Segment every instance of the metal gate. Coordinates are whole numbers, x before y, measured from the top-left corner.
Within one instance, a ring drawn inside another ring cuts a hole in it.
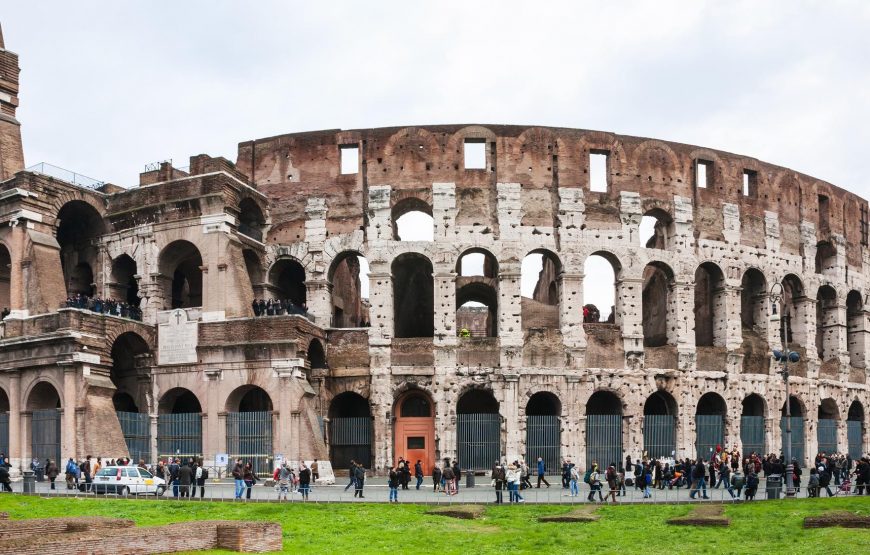
[[[765,428],[765,420],[763,416],[741,416],[741,440],[744,458],[748,457],[751,453],[756,453],[761,457],[765,457],[765,441],[766,437]]]
[[[860,421],[847,420],[848,453],[854,461],[861,458],[864,454],[863,445],[863,423]]]
[[[696,450],[698,458],[709,461],[717,446],[721,446],[724,450],[724,417],[721,415],[714,415],[698,414],[696,417]]]
[[[644,434],[644,451],[646,451],[649,457],[657,459],[671,457],[675,456],[676,446],[676,435],[675,431],[676,419],[674,415],[653,415],[644,415],[643,436]]]
[[[556,415],[536,415],[526,417],[526,461],[536,461],[538,457],[542,458],[549,473],[559,473],[561,468],[561,424],[560,417]]]
[[[255,473],[260,474],[271,475],[273,468],[272,462],[274,457],[272,446],[272,411],[253,411],[249,412],[231,412],[226,415],[226,429],[227,447],[231,461],[240,458],[246,463],[251,462]]]
[[[7,456],[9,456],[9,413],[0,413],[0,453],[3,453]]]
[[[32,426],[31,435],[31,456],[39,460],[44,463],[45,459],[49,458],[59,464],[61,455],[60,450],[61,429],[60,422],[61,417],[59,409],[41,409],[32,411],[31,422]]]
[[[592,463],[597,463],[600,469],[606,469],[609,464],[614,463],[619,470],[622,466],[622,415],[603,415],[589,414],[586,419],[586,468],[591,468]]]
[[[116,411],[117,415],[128,451],[131,459],[137,463],[141,460],[150,463],[150,418],[148,414],[120,411]]]
[[[837,445],[838,421],[831,419],[820,419],[818,422],[817,432],[818,446],[818,451],[828,454],[837,452]]]
[[[459,464],[462,469],[482,470],[491,468],[494,461],[502,458],[500,442],[501,434],[501,416],[496,413],[480,413],[476,414],[457,414],[457,451]]]
[[[792,458],[796,459],[800,467],[805,466],[805,448],[804,421],[802,416],[791,417],[791,436],[792,434],[791,448]],[[786,417],[782,417],[780,424],[782,439],[782,445],[785,446],[786,436]]]
[[[157,447],[159,460],[170,457],[188,458],[202,456],[202,418],[200,413],[179,413],[158,415]]]
[[[351,460],[361,463],[367,468],[372,468],[372,429],[373,425],[371,417],[348,417],[332,418],[329,423],[330,435],[330,456],[333,468],[338,469],[348,468]]]

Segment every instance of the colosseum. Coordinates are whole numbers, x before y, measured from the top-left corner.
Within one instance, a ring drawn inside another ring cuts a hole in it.
[[[456,456],[464,468],[487,468],[496,457],[544,457],[553,468],[563,457],[584,464],[646,453],[659,457],[705,455],[718,444],[746,452],[780,452],[786,405],[790,408],[795,456],[805,464],[819,450],[862,454],[867,448],[870,264],[867,201],[820,179],[742,155],[666,141],[577,129],[500,125],[444,125],[296,133],[239,142],[236,161],[196,154],[185,168],[160,162],[124,186],[60,176],[47,165],[25,167],[18,120],[18,58],[0,40],[0,305],[8,308],[0,329],[0,446],[17,468],[35,458],[131,455],[151,461],[177,454],[203,456],[207,462],[243,455],[265,469],[277,460],[328,460],[343,469],[351,457],[379,470],[400,456],[424,459],[427,469],[438,459]],[[792,366],[788,400],[781,365],[770,356],[785,341],[802,359]]]

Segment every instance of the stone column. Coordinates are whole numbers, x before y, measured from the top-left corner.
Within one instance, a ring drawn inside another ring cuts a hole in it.
[[[76,413],[77,412],[76,399],[76,379],[78,375],[78,364],[65,364],[60,366],[63,372],[63,408],[61,438],[61,451],[65,454],[69,454],[78,455],[77,444],[76,440],[78,432]]]
[[[504,452],[507,456],[509,461],[516,460],[523,456],[521,448],[523,443],[520,433],[520,428],[518,400],[518,387],[519,375],[515,374],[504,374],[504,400],[501,406],[502,419],[504,419],[505,441]]]
[[[277,409],[273,413],[275,420],[273,424],[273,451],[284,455],[285,460],[295,461],[299,460],[300,451],[298,447],[298,431],[299,415],[297,411],[295,420],[293,416],[294,412],[294,392],[298,390],[294,383],[293,368],[274,369],[278,377],[278,397]]]
[[[331,297],[332,291],[332,285],[325,279],[309,279],[305,281],[308,312],[314,315],[315,319],[315,323],[323,327],[328,327],[332,325],[332,301]]]
[[[521,319],[521,275],[520,264],[515,261],[506,261],[501,264],[499,275],[498,289],[499,299],[499,325],[498,329],[501,351],[501,365],[503,369],[522,366],[522,353],[524,340]]]
[[[21,397],[20,383],[21,379],[21,373],[17,370],[13,370],[8,373],[10,379],[9,384],[9,434],[8,438],[10,463],[12,467],[9,472],[15,471],[17,473],[21,466],[25,449],[26,441],[22,427],[22,418],[21,413],[25,402]]]
[[[574,353],[571,358],[578,364],[584,364],[583,356],[586,348],[586,336],[583,324],[583,312],[582,307],[584,303],[583,290],[584,276],[582,262],[578,256],[568,255],[563,263],[563,271],[558,277],[560,296],[559,302],[560,314],[560,325],[563,341],[568,351]]]
[[[679,370],[689,371],[696,368],[695,324],[694,305],[694,284],[689,281],[675,281],[672,286],[670,304],[668,311],[668,343],[677,345],[678,363]]]
[[[621,324],[624,350],[626,359],[626,370],[634,370],[634,361],[641,362],[644,349],[643,340],[644,336],[642,322],[642,300],[643,278],[631,276],[620,279],[616,282],[616,304],[615,309],[617,313],[616,322]],[[627,310],[623,307],[631,307],[635,308]]]
[[[568,458],[576,464],[580,462],[581,444],[579,423],[577,417],[579,411],[573,409],[579,406],[580,377],[575,375],[566,376],[567,397],[562,407],[562,431],[563,457]]]
[[[204,458],[213,462],[217,453],[226,453],[227,448],[226,441],[226,413],[220,405],[220,381],[222,377],[222,370],[206,370],[205,374],[207,379],[206,390],[206,410],[203,419],[203,442],[202,446]]]

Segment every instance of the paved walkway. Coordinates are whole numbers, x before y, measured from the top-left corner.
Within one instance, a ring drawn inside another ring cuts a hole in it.
[[[443,493],[433,491],[431,479],[426,479],[420,490],[415,490],[413,480],[407,490],[399,490],[399,501],[411,503],[490,503],[495,501],[495,493],[489,482],[478,477],[478,487],[467,488],[462,480],[458,495],[448,496]],[[567,504],[588,503],[589,485],[581,484],[579,496],[571,497],[567,489],[561,489],[559,477],[553,477],[550,488],[524,490],[520,492],[526,503]],[[617,497],[617,502],[659,503],[691,502],[687,488],[652,490],[652,498],[644,499],[640,490],[628,487],[626,496]],[[352,487],[345,491],[346,480],[335,485],[316,485],[310,491],[309,502],[361,502],[359,498],[354,498]],[[388,502],[388,490],[385,478],[375,477],[366,481],[363,493],[365,502]],[[218,482],[209,481],[205,493],[205,500],[234,501],[234,484],[230,481],[223,480]],[[43,495],[94,497],[94,494],[66,490],[65,483],[58,481],[56,490],[51,491],[47,482],[37,483],[36,494]],[[276,501],[278,495],[274,488],[257,484],[251,490],[251,501]],[[708,489],[709,501],[732,501],[727,491],[721,488]],[[756,501],[768,498],[763,485],[756,494]],[[301,494],[289,493],[289,500],[301,502]],[[15,492],[22,492],[22,483],[12,484]],[[173,500],[171,490],[159,499]],[[806,497],[806,489],[802,487],[797,497]],[[508,502],[508,492],[504,491],[504,501]],[[836,494],[837,490],[832,484],[831,488]],[[196,499],[200,499],[198,487]],[[694,501],[704,501],[699,497]],[[153,499],[152,495],[143,497]],[[822,495],[828,496],[823,490]]]

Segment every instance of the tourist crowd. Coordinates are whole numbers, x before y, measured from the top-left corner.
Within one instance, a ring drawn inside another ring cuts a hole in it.
[[[83,309],[98,313],[122,317],[140,321],[142,320],[142,312],[140,308],[125,302],[119,301],[112,299],[103,299],[99,297],[93,298],[80,293],[66,299],[66,307]]]
[[[294,314],[308,317],[307,306],[305,303],[298,305],[289,299],[284,300],[280,299],[267,299],[255,299],[251,304],[255,316],[259,317],[262,316],[293,315]]]

